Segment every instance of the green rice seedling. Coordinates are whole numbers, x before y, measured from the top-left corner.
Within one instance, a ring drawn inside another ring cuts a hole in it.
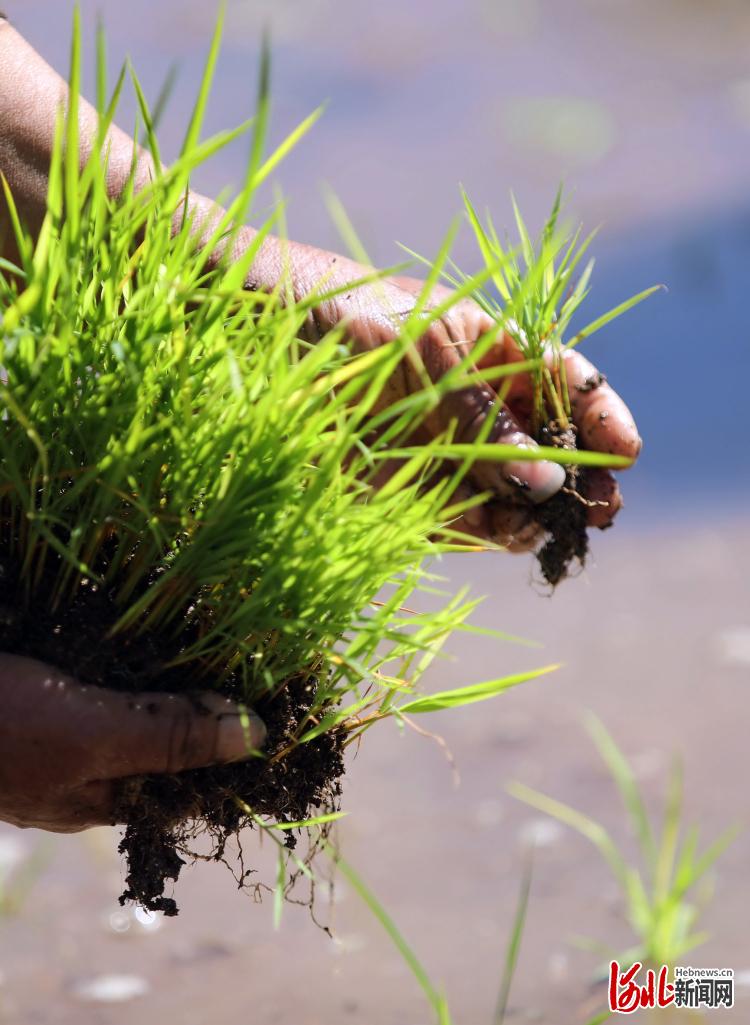
[[[243,287],[249,267],[279,215],[270,216],[241,260],[212,269],[206,255],[252,212],[255,192],[317,117],[307,118],[274,152],[264,156],[268,73],[264,60],[256,121],[202,140],[202,123],[219,48],[219,22],[180,155],[168,169],[161,162],[153,117],[135,72],[130,72],[156,173],[142,192],[131,181],[116,203],[108,198],[103,144],[129,70],[124,68],[108,97],[104,46],[100,41],[97,82],[101,134],[84,169],[79,168],[77,100],[81,76],[80,30],[76,19],[72,49],[69,113],[59,118],[43,227],[34,240],[20,223],[7,183],[3,187],[14,224],[19,264],[0,261],[2,459],[0,473],[0,649],[42,659],[92,685],[172,692],[211,688],[258,710],[269,730],[266,749],[246,762],[170,776],[139,777],[121,790],[120,817],[127,825],[121,848],[130,860],[125,897],[174,915],[176,902],[163,894],[165,878],[175,878],[196,834],[210,832],[219,858],[227,839],[245,825],[271,824],[285,839],[277,892],[284,894],[307,860],[291,852],[297,832],[318,821],[326,831],[338,808],[344,749],[382,719],[408,722],[420,713],[482,700],[549,670],[550,666],[425,697],[415,687],[451,630],[472,630],[467,620],[477,602],[462,591],[428,612],[412,613],[422,591],[435,591],[434,559],[475,545],[450,525],[474,501],[458,504],[451,497],[475,458],[552,458],[601,464],[600,454],[453,444],[450,433],[416,449],[406,444],[414,429],[443,397],[477,376],[468,359],[449,375],[384,411],[376,404],[385,384],[424,330],[427,319],[446,312],[419,304],[391,344],[357,355],[339,328],[312,345],[301,340],[306,319],[326,288],[295,302],[284,281],[270,294],[249,294]],[[189,216],[176,219],[196,167],[248,131],[253,138],[245,182],[204,248],[198,248]],[[480,288],[498,268],[494,258],[483,271],[461,283],[454,301]],[[383,488],[372,483],[383,460],[399,457],[399,469]],[[447,245],[428,277],[427,289],[443,271]]]
[[[430,978],[429,974],[391,916],[356,870],[328,843],[326,848],[337,868],[379,922],[389,937],[425,995],[433,1013],[436,1025],[453,1025],[455,1020],[451,1013],[447,998],[441,988]],[[507,1018],[509,997],[518,961],[526,920],[532,877],[532,863],[530,858],[526,863],[522,876],[517,904],[510,930],[502,969],[497,1003],[490,1025],[503,1025]],[[585,1025],[601,1025],[611,1017],[610,1013],[605,1011],[588,1020]]]
[[[521,882],[518,902],[508,942],[495,1012],[493,1018],[493,1025],[501,1025],[505,1022],[513,978],[515,974],[526,919],[532,879],[533,861],[529,854],[525,864]]]
[[[659,830],[652,825],[631,767],[601,722],[591,714],[587,721],[588,730],[616,785],[638,844],[642,866],[630,864],[605,827],[578,810],[519,783],[512,783],[507,789],[513,796],[577,831],[594,845],[608,865],[622,892],[628,922],[636,938],[635,946],[619,954],[620,963],[629,965],[637,961],[657,968],[663,965],[673,966],[687,953],[707,939],[706,932],[696,930],[697,922],[710,892],[704,885],[707,872],[740,832],[736,826],[729,829],[703,851],[699,852],[699,828],[692,825],[683,832],[682,777],[679,761],[675,761],[669,778],[663,815]],[[604,952],[613,956],[618,953],[603,947]]]
[[[594,262],[586,257],[596,232],[583,237],[581,227],[572,232],[560,226],[562,191],[558,191],[551,212],[537,240],[533,241],[514,198],[513,205],[518,241],[502,241],[489,214],[482,220],[465,192],[463,196],[465,212],[486,266],[493,270],[488,279],[470,294],[513,340],[527,365],[533,385],[529,414],[529,434],[541,444],[569,451],[577,448],[576,429],[571,416],[571,402],[566,375],[565,353],[653,294],[661,285],[645,289],[568,336],[571,323],[587,296]],[[537,516],[549,539],[537,554],[544,579],[553,586],[564,578],[573,559],[583,564],[589,547],[586,529],[587,500],[586,474],[580,463],[570,461],[565,487],[551,500],[538,508]],[[454,264],[445,278],[454,285],[465,284],[467,278]],[[601,382],[600,378],[586,383],[585,388],[596,388]]]

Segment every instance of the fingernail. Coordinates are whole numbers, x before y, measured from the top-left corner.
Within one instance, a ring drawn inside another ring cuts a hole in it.
[[[217,761],[230,762],[246,759],[259,751],[265,742],[267,734],[266,726],[254,712],[217,695],[211,703],[211,712],[217,717],[216,751]]]
[[[538,504],[544,502],[558,492],[565,482],[566,474],[565,469],[561,465],[547,461],[511,461],[502,465],[505,475],[510,478],[520,486],[531,501]]]
[[[239,710],[225,713],[220,716],[217,737],[217,759],[228,762],[242,760],[257,754],[266,740],[267,732],[265,725],[257,715],[249,710],[243,711]]]

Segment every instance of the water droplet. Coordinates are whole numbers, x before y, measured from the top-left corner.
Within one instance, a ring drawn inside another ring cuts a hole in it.
[[[82,980],[74,985],[72,993],[80,999],[88,1002],[111,1003],[124,1002],[147,994],[150,989],[148,981],[140,976],[123,974],[110,974],[97,976]]]
[[[523,845],[536,848],[552,847],[558,843],[563,833],[563,828],[557,823],[549,819],[539,818],[527,821],[520,830],[519,835]]]
[[[124,934],[131,928],[131,922],[129,914],[124,911],[114,911],[108,917],[107,922],[109,929],[117,934]]]
[[[333,945],[334,952],[338,954],[343,954],[356,953],[364,949],[367,945],[367,939],[365,935],[360,933],[352,933],[335,937]]]
[[[151,932],[158,930],[163,925],[163,919],[154,912],[137,905],[133,912],[133,917],[138,924],[144,931]]]

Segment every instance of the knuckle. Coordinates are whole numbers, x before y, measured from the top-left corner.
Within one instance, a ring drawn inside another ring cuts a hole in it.
[[[170,719],[167,745],[164,753],[165,758],[164,773],[177,773],[184,766],[186,758],[192,747],[192,715],[188,707],[175,709]]]
[[[461,407],[459,420],[458,441],[471,440],[488,417],[494,416],[495,420],[491,434],[502,429],[502,423],[505,418],[503,408],[498,406],[497,398],[489,389],[481,387],[466,389],[456,395]]]

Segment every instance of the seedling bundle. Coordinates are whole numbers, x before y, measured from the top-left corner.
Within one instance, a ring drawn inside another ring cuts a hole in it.
[[[125,897],[173,915],[176,902],[164,894],[165,879],[176,878],[193,836],[208,831],[221,858],[227,838],[249,823],[264,831],[280,847],[280,894],[306,863],[293,849],[296,832],[311,825],[319,838],[336,817],[345,748],[377,722],[480,700],[547,669],[420,698],[414,686],[452,629],[471,629],[465,620],[476,603],[459,593],[436,610],[412,614],[420,590],[435,589],[429,563],[442,553],[472,546],[449,526],[465,507],[451,500],[457,484],[471,471],[472,455],[446,435],[415,451],[406,444],[414,429],[444,395],[477,375],[471,362],[385,411],[376,404],[384,384],[424,330],[425,318],[443,313],[420,302],[395,341],[367,354],[354,354],[340,329],[312,345],[300,341],[306,318],[325,290],[295,303],[282,281],[274,294],[249,294],[242,287],[257,249],[275,222],[271,217],[239,263],[210,268],[206,256],[252,212],[256,190],[313,120],[309,119],[269,157],[261,156],[268,97],[262,90],[245,184],[206,246],[198,250],[189,216],[176,220],[194,170],[249,126],[201,141],[200,131],[218,49],[218,29],[181,154],[168,170],[162,167],[150,112],[135,74],[130,71],[157,172],[150,186],[137,193],[132,182],[116,203],[107,198],[104,137],[116,110],[126,71],[108,100],[103,44],[98,61],[100,136],[84,169],[78,167],[77,98],[80,81],[80,32],[75,24],[69,117],[61,117],[50,177],[46,220],[36,240],[15,220],[19,266],[2,261],[0,308],[2,315],[2,467],[0,471],[0,649],[45,660],[85,682],[130,691],[190,692],[210,687],[256,709],[269,727],[267,748],[241,764],[131,780],[122,789],[119,818],[127,824],[122,847],[130,862]],[[459,296],[476,293],[508,260],[494,252],[481,273],[460,283]],[[383,462],[400,453],[399,469],[382,488],[371,484]],[[544,456],[495,445],[493,459]],[[444,255],[431,271],[424,297],[443,269]],[[601,463],[605,457],[579,452],[580,462]]]
[[[533,242],[514,198],[513,205],[519,244],[502,241],[489,215],[484,225],[465,192],[464,207],[486,265],[493,270],[490,279],[494,292],[482,286],[472,296],[512,337],[524,359],[531,364],[532,393],[529,434],[542,445],[573,453],[578,448],[577,430],[572,417],[564,354],[649,296],[661,286],[650,286],[576,331],[570,340],[564,340],[572,321],[588,293],[594,262],[592,258],[581,266],[596,233],[583,237],[580,228],[571,234],[559,226],[562,196],[560,189],[537,243]],[[565,485],[554,497],[535,508],[534,515],[547,536],[537,555],[543,578],[553,587],[566,577],[572,562],[583,565],[588,551],[587,516],[589,505],[584,461],[567,462]],[[578,388],[597,388],[604,378],[598,376]],[[467,278],[461,274],[455,283]]]

